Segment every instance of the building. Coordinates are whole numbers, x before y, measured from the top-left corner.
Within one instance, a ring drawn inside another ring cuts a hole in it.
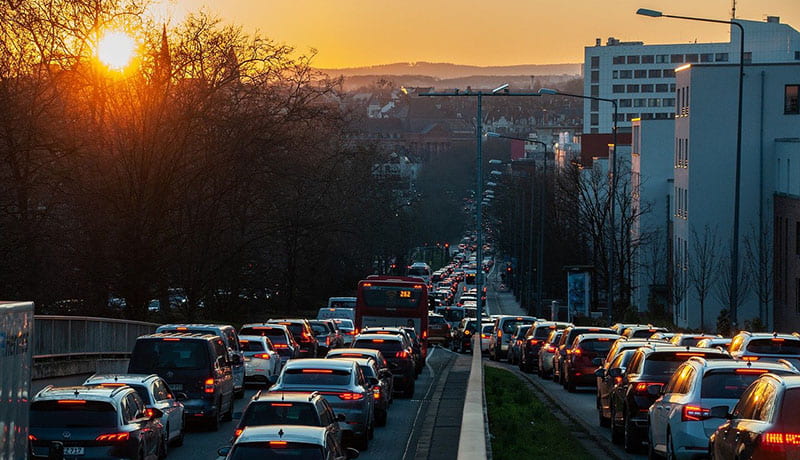
[[[621,131],[630,130],[632,120],[669,119],[675,117],[675,69],[687,63],[718,64],[739,63],[739,28],[731,25],[731,41],[722,43],[698,43],[646,45],[639,41],[624,42],[612,37],[603,45],[598,37],[594,46],[585,47],[584,74],[584,94],[616,100],[618,105],[618,126]],[[781,24],[778,17],[770,16],[763,22],[736,19],[745,29],[745,63],[759,63],[800,61],[800,34],[789,25]],[[613,122],[613,111],[610,103],[598,101],[584,100],[584,133],[611,133]]]
[[[759,318],[770,331],[773,327],[789,331],[800,328],[800,268],[797,256],[800,252],[800,111],[797,106],[800,87],[800,62],[794,63],[754,64],[745,66],[742,133],[739,266],[744,278],[739,284],[746,289],[737,310],[739,327],[745,327],[745,322]],[[674,145],[674,182],[672,210],[673,226],[673,259],[676,266],[689,273],[700,264],[694,242],[708,234],[716,243],[717,276],[700,312],[701,299],[691,287],[676,308],[676,320],[679,327],[714,329],[720,310],[728,306],[726,289],[730,279],[730,244],[732,236],[738,92],[738,65],[692,64],[677,69]]]

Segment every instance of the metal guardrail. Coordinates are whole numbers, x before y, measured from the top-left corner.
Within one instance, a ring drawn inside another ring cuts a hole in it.
[[[93,357],[104,355],[129,355],[134,346],[137,337],[154,332],[159,325],[155,323],[108,318],[73,316],[34,315],[34,359],[67,358],[72,358],[84,356]]]

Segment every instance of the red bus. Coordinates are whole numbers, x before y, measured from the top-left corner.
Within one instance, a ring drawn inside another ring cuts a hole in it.
[[[358,333],[366,327],[413,327],[420,340],[423,356],[427,356],[428,306],[428,291],[427,286],[422,279],[414,277],[371,275],[366,279],[360,281],[358,285],[355,312],[355,326]]]

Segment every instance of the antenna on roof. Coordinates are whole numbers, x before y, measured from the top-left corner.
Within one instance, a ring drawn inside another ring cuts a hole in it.
[[[278,434],[281,439],[284,434],[284,431],[281,429],[280,428]]]
[[[750,368],[752,366],[752,362],[749,360],[745,363],[747,363],[747,367]]]
[[[76,397],[80,395],[78,394],[80,394],[78,389],[76,388],[74,392],[74,396],[76,396]]]

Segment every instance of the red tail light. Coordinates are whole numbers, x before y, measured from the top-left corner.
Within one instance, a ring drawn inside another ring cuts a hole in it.
[[[274,348],[279,349],[286,349],[288,348],[288,344],[285,344],[275,343],[273,344]]]
[[[363,399],[364,395],[360,393],[339,393],[338,396],[341,399],[346,401],[359,400]]]
[[[233,437],[236,438],[237,438],[242,434],[243,430],[244,429],[238,428],[234,431],[234,433]]]
[[[313,340],[313,336],[311,335],[307,332],[303,332],[301,336],[301,341],[305,342],[309,342]]]
[[[639,395],[648,395],[648,388],[653,385],[660,385],[660,383],[654,382],[639,382],[635,384],[634,388],[634,392]]]
[[[285,448],[289,445],[287,441],[269,441],[269,444],[270,448]]]
[[[409,355],[407,351],[400,351],[396,353],[395,352],[395,357],[403,359],[408,358]]]
[[[154,411],[152,408],[148,408],[145,410],[145,414],[148,418],[152,418],[154,415]]]
[[[269,354],[263,353],[259,353],[261,354],[257,354],[253,355],[253,358],[260,359],[268,360],[271,359]]]
[[[481,334],[481,338],[483,339],[487,339],[490,338],[489,334]]]
[[[497,333],[497,337],[500,338],[504,335],[503,334],[502,330],[498,330]]]
[[[34,435],[30,434],[28,436],[28,440],[31,441],[36,441],[38,440]]]
[[[119,433],[105,434],[99,435],[96,439],[96,441],[114,442],[118,442],[127,441],[130,435],[126,432]]]
[[[704,408],[697,406],[687,405],[683,407],[682,414],[682,421],[700,421],[709,418],[710,413],[710,409]]]
[[[373,398],[377,400],[379,400],[381,397],[381,391],[380,387],[377,386],[373,388]]]
[[[536,345],[540,343],[540,340],[534,339],[529,339],[528,342],[531,345]]]
[[[556,349],[553,345],[548,345],[545,349],[546,352],[551,353],[555,353]]]
[[[779,433],[770,432],[766,433],[763,433],[760,438],[760,443],[766,450],[783,450],[787,447],[793,447],[800,446],[800,434],[796,433]]]
[[[214,383],[215,383],[213,378],[209,378],[204,381],[204,392],[208,394],[216,392],[215,391],[215,387]]]

